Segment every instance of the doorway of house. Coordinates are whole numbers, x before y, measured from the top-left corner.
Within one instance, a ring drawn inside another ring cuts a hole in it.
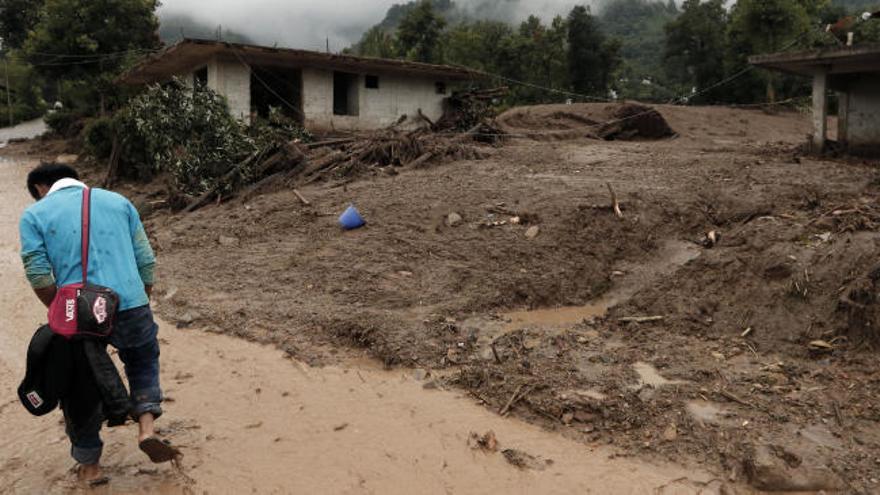
[[[271,108],[276,108],[284,115],[295,120],[301,124],[304,122],[304,114],[302,108],[302,72],[297,69],[266,66],[252,66],[251,77],[251,103],[252,111],[258,118],[268,118]]]

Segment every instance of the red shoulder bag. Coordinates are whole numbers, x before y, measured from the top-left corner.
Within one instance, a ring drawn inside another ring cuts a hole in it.
[[[81,257],[82,261],[82,283],[59,287],[49,309],[48,315],[49,325],[53,332],[69,339],[79,337],[106,338],[111,334],[119,304],[119,296],[111,289],[95,285],[88,284],[87,278],[90,234],[90,187],[83,188]]]

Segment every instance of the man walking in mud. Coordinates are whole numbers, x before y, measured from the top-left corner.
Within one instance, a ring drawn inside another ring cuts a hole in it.
[[[158,326],[154,321],[149,302],[154,276],[155,258],[137,211],[127,199],[115,193],[103,190],[91,190],[90,243],[88,261],[88,281],[113,290],[119,297],[119,310],[109,342],[117,349],[124,366],[130,388],[131,416],[139,423],[138,444],[154,463],[171,461],[180,455],[179,451],[155,437],[154,420],[161,416],[162,393],[159,382],[159,347],[157,338]],[[82,275],[81,236],[81,211],[85,184],[79,181],[77,171],[66,165],[47,163],[34,168],[28,175],[27,186],[36,203],[27,208],[20,221],[21,253],[27,278],[40,301],[48,307],[55,297],[58,287],[81,282]],[[79,463],[78,476],[83,481],[92,482],[103,480],[100,465],[103,444],[99,435],[104,417],[98,406],[90,420],[74,424],[65,413],[66,432],[72,444],[71,455]]]

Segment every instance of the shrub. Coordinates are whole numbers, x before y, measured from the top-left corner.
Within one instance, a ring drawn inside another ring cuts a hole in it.
[[[108,117],[99,117],[88,122],[83,131],[83,144],[86,153],[95,158],[101,160],[105,160],[109,158],[112,152],[114,135],[113,128],[113,119]]]
[[[77,112],[65,110],[54,111],[45,115],[44,120],[51,131],[62,137],[68,138],[77,136],[82,131],[83,125],[83,115]]]
[[[151,86],[142,94],[132,99],[126,107],[116,115],[114,125],[122,149],[119,171],[135,178],[147,179],[160,172],[169,173],[177,190],[187,195],[197,195],[213,187],[219,178],[257,149],[255,141],[247,135],[245,126],[230,115],[225,99],[204,86],[189,89],[180,79],[169,84]],[[246,179],[250,170],[243,170]]]

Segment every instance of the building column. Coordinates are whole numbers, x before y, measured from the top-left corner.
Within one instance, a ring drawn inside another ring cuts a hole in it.
[[[812,108],[814,129],[812,144],[813,151],[821,153],[824,149],[826,141],[827,119],[827,100],[826,96],[828,77],[827,71],[823,70],[814,74],[812,89],[813,109]]]
[[[838,92],[838,137],[837,139],[840,144],[845,146],[848,141],[848,125],[849,103],[849,92]]]

